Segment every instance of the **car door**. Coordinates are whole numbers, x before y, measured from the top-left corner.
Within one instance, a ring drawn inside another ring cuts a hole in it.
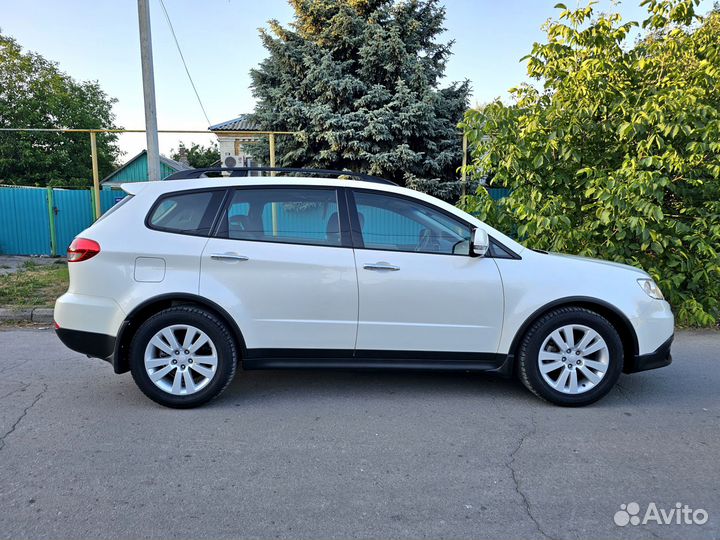
[[[359,319],[356,351],[422,351],[452,353],[495,353],[498,347],[503,317],[503,292],[499,271],[493,259],[470,256],[471,226],[436,207],[415,199],[385,192],[356,189],[349,195],[349,202],[358,279],[359,301]]]
[[[286,355],[287,349],[334,349],[351,353],[356,339],[358,301],[356,273],[344,200],[341,209],[338,205],[337,190],[332,187],[267,186],[235,188],[222,212],[218,231],[208,242],[203,253],[199,292],[222,306],[233,316],[243,335],[248,349],[257,356]]]

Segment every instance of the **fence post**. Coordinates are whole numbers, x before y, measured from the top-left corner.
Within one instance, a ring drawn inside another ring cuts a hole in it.
[[[269,147],[270,167],[273,168],[276,166],[275,146],[275,140],[274,133],[269,133]],[[273,202],[271,205],[272,218],[272,222],[273,236],[276,237],[278,236],[278,210],[277,203]],[[275,176],[275,171],[271,171],[271,176]]]
[[[274,133],[269,133],[269,149],[270,163],[270,167],[274,168],[276,166],[275,143],[275,138]],[[271,171],[271,176],[275,176],[274,171]]]
[[[56,229],[54,208],[54,204],[53,187],[47,187],[47,200],[48,208],[49,226],[50,238],[51,252],[51,256],[57,256],[57,242]]]
[[[99,176],[98,161],[96,139],[96,131],[90,131],[91,151],[92,164],[94,203],[93,207],[94,209],[94,220],[100,219],[101,211],[99,191],[100,191],[99,184]]]

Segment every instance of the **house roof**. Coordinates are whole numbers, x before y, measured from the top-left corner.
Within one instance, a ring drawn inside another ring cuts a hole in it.
[[[189,170],[194,168],[190,166],[177,161],[166,157],[161,155],[159,160],[177,171],[184,170]],[[142,151],[145,152],[147,151]]]
[[[211,131],[260,131],[260,127],[252,121],[250,115],[244,114],[230,120],[213,125],[208,128]]]
[[[135,162],[148,154],[146,150],[141,151],[103,179],[100,182],[109,184],[112,183],[112,179],[125,169],[130,166]],[[179,171],[192,169],[192,167],[166,157],[161,155],[160,158],[160,162],[175,172]],[[123,180],[120,182],[124,182],[127,180]]]

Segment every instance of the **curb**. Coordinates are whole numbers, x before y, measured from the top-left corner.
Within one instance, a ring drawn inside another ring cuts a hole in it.
[[[0,308],[0,322],[27,322],[53,324],[54,319],[54,310],[51,308]]]

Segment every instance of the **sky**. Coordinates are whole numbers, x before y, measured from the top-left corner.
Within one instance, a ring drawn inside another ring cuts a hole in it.
[[[22,46],[58,63],[63,71],[78,80],[97,80],[106,93],[118,100],[114,107],[118,125],[128,129],[144,129],[144,114],[136,0],[0,0],[0,31],[17,39]],[[257,31],[273,18],[284,24],[292,20],[293,12],[286,0],[164,0],[180,45],[211,123],[218,123],[253,110],[254,100],[251,92],[249,71],[266,56]],[[526,80],[525,66],[518,60],[531,51],[532,43],[543,40],[542,23],[559,12],[552,7],[560,0],[444,0],[446,19],[443,41],[454,40],[453,54],[448,63],[444,84],[469,78],[473,89],[471,105],[506,97],[508,89]],[[208,125],[191,87],[158,0],[150,0],[157,108],[159,129],[206,130]],[[621,3],[601,0],[598,10],[618,10],[625,20],[642,20],[644,13],[639,0],[625,0]],[[160,150],[166,156],[181,141],[206,144],[215,139],[213,135],[160,134]],[[145,148],[145,134],[123,134],[119,141],[125,160]],[[712,0],[703,0],[699,11],[704,14],[712,5]],[[569,7],[577,6],[577,0],[565,0]]]

